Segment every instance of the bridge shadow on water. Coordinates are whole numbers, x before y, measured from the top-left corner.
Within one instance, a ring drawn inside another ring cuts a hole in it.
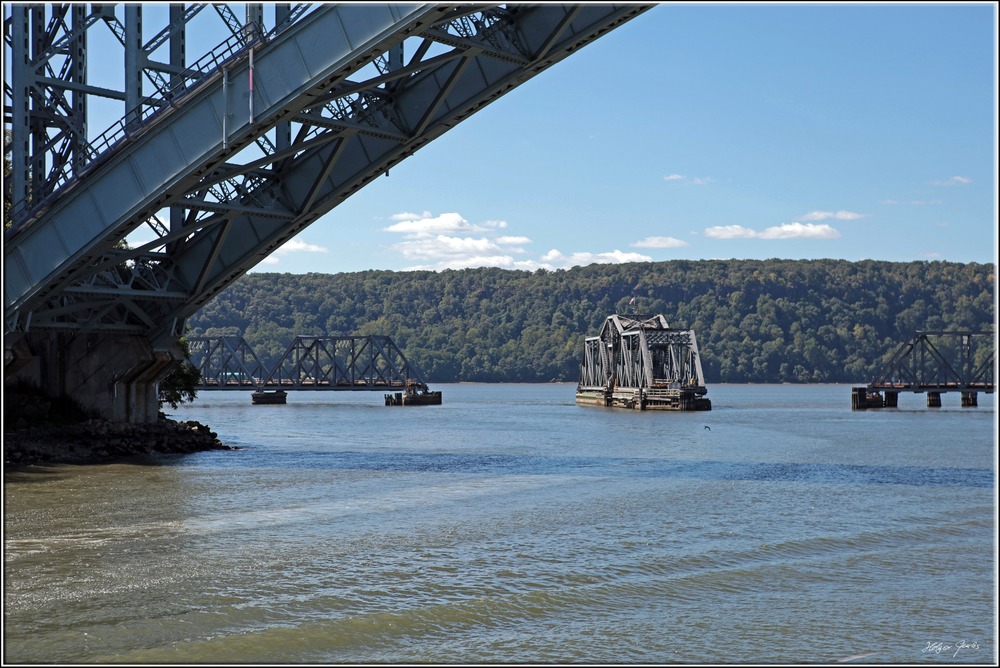
[[[551,456],[547,455],[490,455],[447,453],[371,452],[356,451],[312,452],[297,451],[285,453],[270,451],[266,455],[268,465],[286,469],[297,468],[359,471],[453,473],[493,475],[564,475],[608,477],[661,478],[862,485],[871,484],[989,488],[994,487],[994,472],[988,469],[972,468],[861,465],[820,463],[750,462],[697,460],[671,460],[647,458]],[[226,460],[226,466],[240,467],[243,462],[238,457]],[[260,465],[247,461],[248,466]]]

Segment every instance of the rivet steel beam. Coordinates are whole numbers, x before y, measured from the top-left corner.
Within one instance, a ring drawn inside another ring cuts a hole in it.
[[[366,4],[275,5],[275,28],[246,31],[261,20],[260,5],[249,5],[243,22],[225,5],[212,5],[233,36],[186,68],[184,26],[202,5],[170,10],[168,26],[143,45],[140,6],[125,7],[125,24],[106,6],[92,5],[89,15],[74,14],[73,25],[106,25],[124,45],[128,62],[124,95],[132,104],[120,125],[51,159],[31,153],[28,145],[44,146],[48,135],[30,130],[40,112],[28,103],[36,79],[53,68],[14,62],[9,107],[15,147],[13,165],[22,174],[15,186],[14,230],[4,233],[5,331],[85,327],[93,331],[135,331],[154,322],[145,332],[152,339],[178,337],[185,319],[282,244],[390,168],[482,108],[597,38],[656,5],[476,5],[394,5]],[[44,12],[12,7],[9,52],[44,32]],[[140,255],[128,255],[121,242],[143,224],[160,238],[160,246],[145,244]],[[112,285],[117,299],[109,305],[85,286]],[[150,52],[170,39],[170,63],[155,63]],[[253,124],[250,120],[249,52],[254,57]],[[96,94],[86,81],[73,81],[72,96]],[[43,60],[50,38],[41,39],[31,52]],[[121,267],[107,265],[116,255],[133,264]],[[148,95],[141,89],[145,75],[155,85]],[[44,180],[46,190],[30,190]]]

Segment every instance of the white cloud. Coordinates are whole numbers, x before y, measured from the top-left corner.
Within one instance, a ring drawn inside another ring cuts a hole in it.
[[[473,257],[488,253],[492,253],[502,250],[497,243],[486,238],[458,237],[443,235],[437,235],[432,237],[428,237],[401,242],[392,246],[408,259],[415,260],[428,260],[438,258]]]
[[[866,216],[863,214],[841,210],[836,212],[822,211],[813,211],[797,218],[798,221],[818,221],[832,218],[838,220],[857,220]]]
[[[557,250],[551,250],[538,259],[513,259],[529,252],[527,248],[533,241],[527,236],[507,233],[508,223],[502,220],[491,220],[473,225],[457,213],[447,213],[436,216],[426,211],[420,214],[401,213],[390,216],[394,223],[382,229],[404,237],[391,247],[407,260],[416,263],[405,268],[409,270],[433,270],[456,269],[489,266],[511,269],[555,269],[597,263],[613,263],[651,261],[650,257],[637,253],[616,250],[602,253],[578,252],[566,255]],[[644,241],[654,240],[661,244],[653,247],[672,247],[688,244],[668,237],[652,237]]]
[[[752,238],[758,236],[757,232],[751,229],[738,225],[730,225],[726,226],[715,226],[706,228],[705,235],[709,237],[721,239],[742,238]]]
[[[663,177],[666,182],[674,182],[697,186],[706,185],[712,182],[712,179],[708,177],[688,177],[682,174],[672,173],[674,174],[667,175]]]
[[[428,211],[424,211],[423,213],[419,214],[405,212],[394,214],[389,218],[392,220],[398,221],[417,220],[427,218],[431,218],[432,214]]]
[[[530,238],[522,236],[503,236],[496,239],[496,243],[503,245],[512,245],[521,246],[533,242]],[[519,249],[518,252],[524,252],[523,249]]]
[[[634,248],[676,248],[689,246],[690,244],[684,241],[672,237],[660,236],[651,236],[630,244]]]
[[[315,244],[311,244],[297,239],[292,239],[279,248],[276,252],[280,253],[299,252],[318,252],[322,253],[329,252],[327,248]]]
[[[575,252],[567,256],[555,249],[553,249],[542,256],[542,260],[559,268],[570,268],[574,266],[584,266],[597,263],[608,264],[614,264],[632,262],[647,262],[652,261],[651,257],[637,253],[623,252],[619,250],[603,253]]]
[[[784,239],[799,238],[830,239],[837,238],[841,235],[837,230],[826,224],[818,224],[793,222],[767,228],[756,235],[762,239]]]
[[[385,228],[385,231],[404,234],[411,238],[416,238],[449,232],[470,231],[478,231],[478,229],[471,225],[457,213],[445,213],[435,217],[427,211],[420,215],[407,213],[396,214],[390,218],[400,221]]]
[[[930,184],[937,186],[943,186],[964,185],[972,182],[972,178],[961,176],[953,176],[948,178],[931,181]]]
[[[797,238],[830,239],[837,238],[841,235],[837,230],[826,224],[818,224],[793,222],[770,227],[760,231],[755,230],[738,225],[707,227],[704,234],[709,237],[720,239],[749,238],[768,239],[788,239]]]
[[[309,243],[296,239],[292,239],[284,244],[262,260],[260,264],[275,265],[279,263],[281,258],[290,253],[302,252],[321,253],[329,252],[327,248],[314,244]]]

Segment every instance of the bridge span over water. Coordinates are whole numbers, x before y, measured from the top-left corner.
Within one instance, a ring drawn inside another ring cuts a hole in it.
[[[400,390],[414,384],[426,386],[423,376],[388,336],[371,335],[367,336],[296,336],[276,363],[269,367],[263,363],[243,337],[187,337],[191,354],[190,361],[199,371],[201,377],[196,389],[212,391],[238,391],[275,389],[313,391],[379,391]]]
[[[977,407],[979,392],[990,394],[995,392],[995,368],[996,364],[995,333],[990,331],[956,331],[918,331],[908,340],[899,345],[866,386],[852,388],[852,409],[859,410],[874,408],[897,408],[899,393],[926,394],[927,407],[941,407],[941,393],[960,392],[961,407]]]
[[[4,239],[4,326],[5,382],[24,377],[54,395],[69,394],[111,418],[139,422],[157,419],[156,383],[183,358],[177,343],[188,317],[277,248],[381,174],[497,99],[655,4],[245,4],[239,14],[230,5],[202,3],[159,5],[162,25],[154,22],[152,4],[5,4],[5,112],[12,206]],[[114,68],[111,63],[88,61],[88,53],[97,43],[121,48],[120,84],[94,83],[93,67]],[[111,128],[94,127],[94,108],[111,103],[122,111]],[[195,44],[193,26],[216,20],[217,44]],[[138,230],[154,240],[129,247],[125,240]]]

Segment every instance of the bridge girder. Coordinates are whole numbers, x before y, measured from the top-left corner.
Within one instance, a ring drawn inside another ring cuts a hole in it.
[[[693,330],[671,328],[662,314],[651,317],[615,315],[607,317],[599,335],[585,339],[584,355],[581,365],[580,386],[595,388],[642,388],[663,387],[704,388],[705,384],[696,336]]]
[[[188,339],[192,363],[200,372],[199,390],[294,389],[323,390],[380,390],[405,388],[409,383],[425,385],[422,375],[387,335],[353,336],[302,336],[295,337],[270,371],[265,367],[249,345],[242,337],[193,337]]]
[[[253,117],[243,119],[227,106],[218,140],[181,177],[153,188],[143,204],[86,235],[62,225],[55,236],[73,236],[81,246],[35,282],[4,268],[10,284],[23,288],[5,295],[5,327],[8,331],[51,330],[127,333],[168,341],[182,334],[184,320],[265,257],[381,174],[494,100],[653,5],[456,5],[440,5],[408,16],[337,71]],[[21,240],[43,225],[51,210],[59,206],[39,197],[16,218],[5,239],[5,266],[31,261],[32,253],[16,254]],[[69,175],[48,195],[69,191],[128,158],[111,147],[77,169],[78,163],[64,161],[61,174]],[[209,84],[200,79],[183,80],[179,88],[223,89],[231,97],[252,87],[245,58],[208,74]],[[163,84],[163,104],[147,98],[145,108],[164,112],[122,130],[153,142],[156,126],[166,123],[184,106],[171,98],[173,82]],[[280,32],[248,49],[258,58],[257,88],[280,88],[279,76],[265,65],[281,40]],[[122,248],[124,238],[144,224],[156,238],[136,248]],[[234,30],[235,48],[247,47],[246,36]],[[367,5],[356,5],[351,16],[363,20]],[[301,20],[335,10],[321,5]],[[283,11],[294,21],[295,8]]]
[[[869,384],[870,388],[880,390],[950,391],[978,391],[993,392],[995,387],[995,368],[996,364],[995,333],[983,331],[916,331],[912,338],[900,344],[884,363]]]

